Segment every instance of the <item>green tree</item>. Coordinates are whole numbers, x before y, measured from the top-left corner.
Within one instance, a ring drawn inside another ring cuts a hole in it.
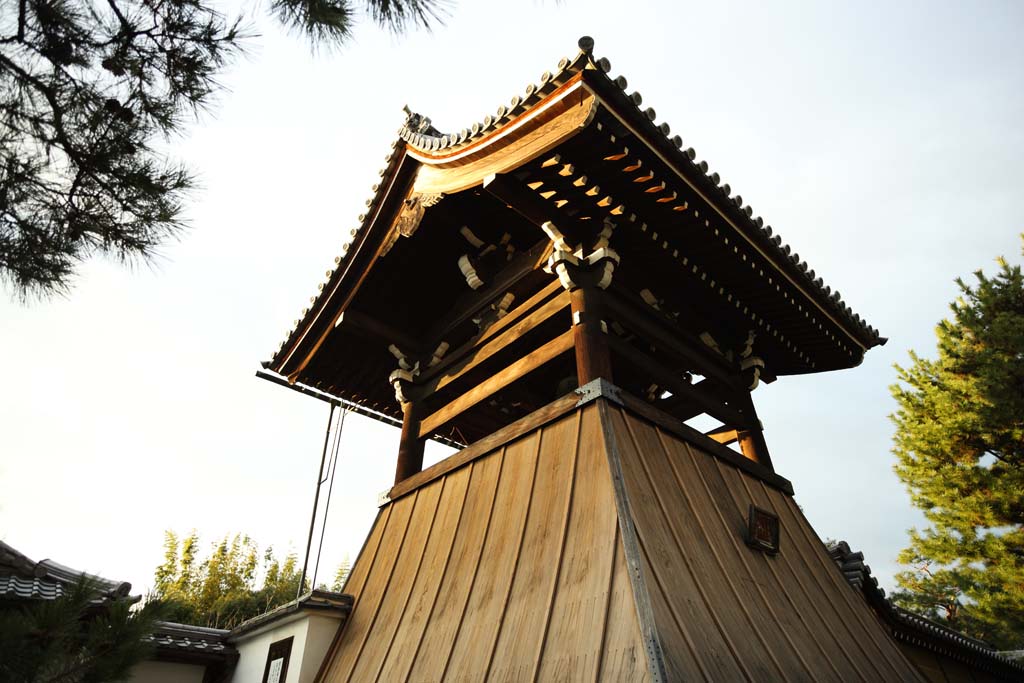
[[[351,563],[348,555],[346,554],[337,569],[332,583],[329,589],[334,592],[341,592],[343,589],[351,570]]]
[[[61,682],[96,683],[126,679],[131,668],[146,658],[153,646],[144,639],[153,631],[157,620],[162,616],[163,606],[156,602],[150,602],[138,609],[133,609],[129,600],[118,600],[104,608],[98,608],[91,602],[98,592],[96,586],[84,578],[64,595],[54,600],[37,600],[0,610],[0,678],[6,683],[54,683]]]
[[[911,567],[896,576],[900,589],[894,596],[896,602],[1005,649],[1024,649],[1024,281],[1020,267],[999,259],[999,271],[991,278],[979,270],[972,286],[958,279],[960,295],[951,305],[952,318],[938,323],[938,352],[935,361],[911,353],[912,365],[897,368],[900,383],[891,388],[899,407],[892,418],[896,426],[893,451],[897,459],[895,471],[908,488],[914,505],[922,510],[931,527],[910,530],[910,544],[899,559]]]
[[[224,67],[241,52],[246,36],[238,18],[228,19],[208,0],[0,0],[0,277],[22,296],[66,291],[78,264],[96,253],[109,254],[125,260],[149,259],[161,244],[181,231],[181,206],[194,181],[190,172],[155,152],[154,142],[180,133],[196,111],[209,106]],[[377,24],[399,32],[410,25],[430,25],[442,0],[270,0],[269,9],[284,25],[305,35],[313,45],[338,46],[349,38],[360,9]]]
[[[230,628],[294,599],[298,593],[299,579],[296,553],[289,553],[280,561],[270,547],[261,553],[258,544],[248,536],[241,534],[227,536],[212,546],[209,555],[200,560],[197,555],[201,537],[194,530],[183,539],[168,530],[165,534],[165,559],[154,571],[154,597],[167,604],[168,620],[217,628]]]

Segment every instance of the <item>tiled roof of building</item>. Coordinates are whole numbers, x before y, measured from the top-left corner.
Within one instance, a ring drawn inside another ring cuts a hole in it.
[[[1024,666],[1003,656],[989,644],[981,640],[970,637],[937,622],[894,605],[872,575],[870,566],[865,564],[863,552],[853,552],[847,542],[841,541],[829,548],[830,555],[839,567],[850,585],[863,592],[865,598],[889,625],[896,639],[954,658],[998,668],[1002,672],[1012,673],[1015,679],[1024,679]]]
[[[131,590],[131,583],[116,581],[79,571],[48,559],[35,562],[3,541],[0,541],[0,599],[17,599],[21,600],[36,599],[52,600],[61,596],[68,588],[84,578],[94,585],[97,591],[97,602],[128,598]]]
[[[156,631],[145,639],[155,644],[159,650],[178,652],[203,653],[227,653],[236,651],[225,640],[231,631],[224,629],[216,629],[170,622],[158,622]]]
[[[428,117],[406,110],[407,118],[386,159],[387,165],[380,170],[381,182],[373,186],[373,195],[366,201],[367,211],[359,217],[359,225],[351,229],[333,268],[326,271],[326,277],[302,314],[285,336],[272,360],[263,364],[266,368],[279,362],[282,351],[290,347],[302,328],[302,323],[331,289],[328,285],[346,258],[349,248],[372,221],[382,202],[407,146],[431,155],[460,153],[484,138],[497,133],[539,104],[577,74],[585,73],[587,82],[609,100],[615,100],[644,132],[662,143],[660,151],[710,196],[720,196],[736,226],[756,245],[771,254],[778,267],[810,290],[828,311],[849,326],[865,349],[884,344],[888,340],[845,303],[839,292],[823,282],[814,269],[759,216],[704,160],[698,160],[696,151],[677,134],[672,134],[670,124],[658,120],[655,108],[643,106],[643,97],[638,91],[628,92],[628,81],[624,76],[610,77],[611,63],[607,58],[594,56],[594,40],[585,35],[578,41],[579,51],[575,57],[560,59],[555,71],[542,74],[538,83],[528,84],[523,95],[513,96],[508,105],[500,105],[495,112],[454,133],[443,133],[435,128]]]
[[[339,614],[344,620],[351,610],[353,601],[352,596],[334,592],[314,589],[300,597],[277,607],[266,613],[249,619],[231,630],[230,635],[232,639],[254,631],[289,615],[306,610],[331,612]]]

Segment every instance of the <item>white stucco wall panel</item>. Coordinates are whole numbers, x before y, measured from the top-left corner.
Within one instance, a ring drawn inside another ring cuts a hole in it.
[[[294,637],[285,683],[312,683],[333,640],[340,623],[340,617],[336,615],[325,615],[310,611],[284,619],[268,628],[231,640],[239,653],[239,660],[230,683],[260,683],[266,666],[268,652],[271,644],[289,637]]]
[[[298,683],[312,683],[339,628],[340,619],[336,616],[309,615],[308,620],[308,627],[302,664],[302,671]]]
[[[230,683],[260,683],[265,669],[268,651],[271,644],[289,637],[294,637],[285,683],[298,683],[300,679],[301,665],[304,649],[308,624],[306,619],[277,625],[273,628],[250,636],[245,636],[233,643],[239,652],[239,660]]]

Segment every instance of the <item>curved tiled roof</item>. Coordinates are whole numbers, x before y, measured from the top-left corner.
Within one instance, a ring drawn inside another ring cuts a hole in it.
[[[787,264],[788,269],[808,286],[817,290],[834,312],[861,334],[867,348],[887,342],[875,328],[868,324],[844,302],[839,292],[823,282],[822,278],[759,216],[755,216],[753,210],[717,173],[710,171],[707,161],[698,161],[694,147],[685,147],[681,136],[672,134],[670,125],[664,121],[656,124],[657,116],[655,109],[642,106],[643,96],[635,91],[626,96],[632,105],[636,119],[642,121],[650,135],[666,139],[675,150],[675,161],[690,168],[704,178],[706,187],[719,193],[733,208],[732,217],[759,239],[761,246],[773,251],[779,262]],[[629,84],[624,76],[610,77],[611,63],[607,58],[597,58],[593,55],[594,43],[592,38],[585,36],[578,41],[580,50],[574,59],[562,58],[555,72],[544,72],[537,84],[530,83],[522,96],[514,96],[508,105],[501,105],[493,115],[489,115],[456,133],[443,134],[433,128],[428,118],[410,113],[407,122],[399,131],[400,137],[409,145],[426,153],[455,152],[501,128],[531,108],[575,74],[586,70],[598,75],[606,84],[626,93]]]
[[[154,632],[148,636],[144,640],[165,651],[199,653],[227,653],[234,652],[234,648],[225,642],[230,631],[225,629],[217,629],[170,622],[158,622]]]
[[[31,560],[23,554],[4,542],[0,540],[0,599],[37,599],[52,600],[62,596],[68,588],[84,578],[95,587],[97,594],[96,601],[114,600],[129,597],[131,583],[111,580],[76,570],[48,559],[37,562]]]
[[[975,656],[988,663],[1013,672],[1024,679],[1024,666],[1002,656],[988,643],[965,635],[937,622],[894,605],[885,595],[876,578],[872,576],[870,566],[865,564],[863,552],[854,552],[844,540],[829,547],[830,555],[842,572],[850,585],[863,592],[869,603],[879,611],[882,617],[894,625],[893,634],[897,639],[956,658]]]
[[[351,229],[333,268],[328,270],[315,295],[286,335],[271,361],[265,362],[264,367],[282,364],[281,351],[291,347],[306,316],[321,303],[345,261],[349,248],[370,223],[386,194],[385,190],[401,159],[406,146],[432,156],[455,154],[505,127],[540,103],[550,94],[578,74],[588,74],[588,83],[599,86],[608,96],[616,92],[634,121],[652,141],[660,140],[676,166],[687,171],[688,178],[697,182],[709,197],[719,196],[730,218],[753,243],[770,255],[777,266],[814,296],[820,305],[837,319],[842,321],[865,349],[886,343],[887,339],[844,302],[838,290],[834,290],[759,216],[704,160],[698,160],[694,147],[686,147],[680,135],[672,135],[670,125],[664,121],[657,123],[657,112],[651,107],[643,107],[643,96],[638,92],[627,93],[628,81],[624,76],[610,77],[611,63],[607,58],[594,56],[594,40],[587,35],[578,40],[579,51],[574,58],[561,58],[554,72],[544,72],[537,83],[528,83],[523,94],[513,96],[508,104],[458,132],[444,133],[436,129],[429,118],[406,109],[406,118],[380,172],[381,182],[373,186],[371,198],[366,201],[367,211],[359,217],[359,225]]]

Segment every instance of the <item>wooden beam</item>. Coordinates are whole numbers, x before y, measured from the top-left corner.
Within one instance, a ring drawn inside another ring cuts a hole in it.
[[[612,350],[621,355],[631,364],[650,375],[652,380],[669,389],[675,395],[684,396],[706,413],[726,424],[746,425],[747,421],[743,414],[714,397],[710,396],[700,388],[687,382],[671,369],[614,335],[607,335],[607,341]]]
[[[483,288],[467,293],[453,306],[450,313],[427,332],[425,338],[435,344],[445,339],[452,330],[470,319],[495,300],[504,294],[545,262],[550,252],[551,244],[549,240],[543,238],[527,251],[519,254]]]
[[[736,442],[740,438],[737,429],[731,426],[726,425],[719,428],[709,431],[705,435],[719,443],[726,445]]]
[[[431,394],[462,378],[468,373],[493,357],[508,346],[522,338],[526,333],[540,325],[569,306],[569,294],[564,292],[527,316],[495,338],[474,350],[472,354],[463,358],[461,363],[448,368],[445,373],[412,389],[415,398],[425,398]],[[566,325],[569,325],[569,316],[566,316]]]
[[[605,304],[610,316],[636,332],[656,346],[661,347],[683,358],[696,371],[703,375],[731,384],[735,373],[726,359],[710,349],[703,347],[703,343],[666,320],[644,304],[631,301],[620,292],[613,288],[608,290]]]
[[[423,419],[418,436],[425,437],[461,413],[532,371],[572,348],[573,344],[573,330],[567,330],[566,332],[510,365],[432,414]]]
[[[469,354],[506,328],[516,323],[552,296],[563,291],[560,282],[555,280],[544,287],[532,297],[512,310],[508,314],[494,322],[475,337],[456,349],[450,350],[441,362],[424,370],[418,379],[418,383],[425,384],[438,375],[446,373],[460,362]]]
[[[695,406],[688,395],[674,395],[658,401],[657,405],[661,409],[680,418],[685,421],[705,411],[699,407]],[[733,393],[730,387],[723,385],[720,381],[710,378],[705,378],[691,385],[707,395],[726,403]],[[736,427],[745,425],[732,425]]]
[[[654,424],[675,434],[717,458],[757,477],[766,483],[791,496],[794,494],[791,482],[777,474],[770,468],[759,462],[751,460],[727,447],[716,442],[705,435],[643,400],[620,388],[618,396],[621,404]]]
[[[527,433],[539,428],[575,409],[580,397],[573,393],[569,393],[534,411],[522,418],[477,441],[453,455],[395,485],[389,492],[389,496],[392,501],[438,478],[455,470]]]
[[[484,179],[483,189],[506,204],[510,208],[538,227],[549,221],[558,226],[564,233],[566,229],[576,229],[580,228],[579,222],[572,219],[558,209],[555,204],[545,199],[510,176],[502,174],[500,175],[491,175]]]
[[[422,343],[394,327],[360,311],[349,309],[342,313],[335,326],[345,329],[351,329],[398,346],[409,355],[419,355],[423,352]]]
[[[553,296],[564,291],[557,278],[553,278],[551,282],[543,286],[539,291],[524,302],[514,308],[503,317],[492,322],[486,328],[482,328],[478,336],[469,343],[469,347],[482,343],[493,337],[507,327],[515,323],[524,316],[530,313],[538,306],[544,303]]]

